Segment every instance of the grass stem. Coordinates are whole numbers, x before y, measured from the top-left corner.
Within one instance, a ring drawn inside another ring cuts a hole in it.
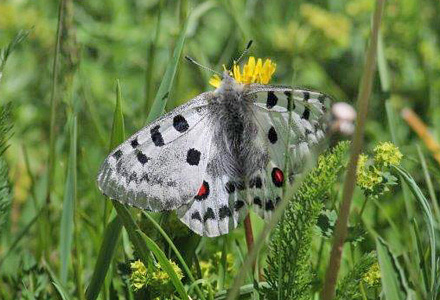
[[[375,69],[376,69],[376,60],[378,37],[385,1],[383,0],[377,0],[373,20],[370,44],[367,51],[364,72],[359,90],[358,105],[358,113],[356,123],[356,127],[352,142],[350,161],[348,165],[343,191],[343,196],[338,218],[336,223],[334,239],[330,257],[330,261],[326,272],[324,284],[321,296],[323,300],[328,300],[333,299],[338,275],[340,267],[344,242],[347,235],[347,227],[349,214],[356,181],[356,171],[358,159],[362,148],[363,142],[364,130],[368,109],[369,100],[371,93]]]

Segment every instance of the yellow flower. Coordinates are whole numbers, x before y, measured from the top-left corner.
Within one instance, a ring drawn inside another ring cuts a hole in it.
[[[211,85],[217,88],[220,86],[221,82],[222,79],[221,79],[219,75],[216,74],[210,78],[209,83]]]
[[[381,276],[379,266],[379,265],[377,262],[373,264],[365,275],[364,274],[363,281],[365,282],[370,286],[375,286],[379,284]]]
[[[149,280],[147,276],[147,270],[144,264],[139,260],[138,260],[134,262],[130,264],[130,265],[132,272],[130,280],[131,280],[131,284],[134,289],[135,290],[139,290],[145,286],[146,286]]]
[[[382,182],[383,178],[380,171],[375,167],[368,164],[369,157],[367,155],[361,154],[359,157],[357,171],[357,182],[359,186],[365,190],[372,191],[376,186]]]
[[[374,148],[375,158],[376,162],[381,165],[385,166],[392,165],[399,165],[401,160],[403,156],[401,152],[399,150],[397,146],[396,147],[393,143],[387,142],[385,142],[380,144]]]
[[[272,77],[276,69],[276,64],[269,59],[266,59],[264,62],[260,57],[257,61],[252,55],[248,60],[248,61],[243,67],[243,71],[241,72],[240,66],[234,63],[232,70],[231,76],[238,82],[244,84],[258,83],[263,84],[268,84]],[[215,75],[210,79],[209,83],[216,88],[220,86],[221,82],[221,78],[217,75]]]

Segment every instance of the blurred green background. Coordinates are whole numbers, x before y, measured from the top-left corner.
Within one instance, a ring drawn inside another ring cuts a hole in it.
[[[130,134],[143,126],[181,29],[187,16],[189,20],[183,54],[196,58],[201,63],[220,71],[223,64],[230,66],[250,40],[254,41],[249,55],[272,59],[278,66],[272,83],[309,87],[329,94],[337,100],[355,104],[375,2],[371,0],[264,1],[260,0],[237,1],[233,0],[209,1],[184,0],[180,1],[117,0],[99,1],[67,1],[59,61],[59,71],[54,95],[59,104],[56,111],[56,156],[50,220],[52,241],[57,241],[66,178],[68,149],[68,114],[73,111],[78,114],[78,211],[83,222],[81,234],[83,257],[96,258],[103,230],[102,219],[105,201],[96,188],[95,179],[99,167],[108,152],[110,132],[115,102],[115,79],[121,81],[126,132]],[[46,167],[49,154],[50,103],[53,86],[53,68],[58,19],[58,1],[2,0],[0,4],[0,47],[6,46],[20,30],[30,30],[29,36],[21,43],[8,60],[0,86],[0,104],[13,102],[14,134],[10,142],[11,148],[6,152],[14,194],[11,212],[10,234],[1,238],[4,243],[11,240],[35,213],[35,199],[38,206],[44,205],[47,179]],[[398,116],[402,107],[411,107],[427,123],[436,139],[440,141],[440,3],[434,0],[387,0],[380,35],[378,65],[380,70],[375,79],[366,128],[366,149],[371,149],[380,141],[392,140],[385,107],[387,101],[396,114],[395,141],[406,158],[404,164],[418,181],[424,177],[417,160],[416,144],[422,144],[438,192],[439,168],[418,138]],[[208,81],[212,75],[181,59],[167,109],[181,104],[210,87]],[[405,229],[406,213],[419,214],[413,207],[405,207],[400,190],[381,199],[385,214]],[[22,252],[38,259],[38,230],[33,228],[32,234],[23,241],[5,266],[11,273],[21,263]],[[388,231],[384,216],[376,213],[371,216],[375,229],[386,235]],[[86,273],[90,274],[95,259],[86,260]],[[363,199],[355,197],[355,209],[359,209]],[[51,257],[56,263],[58,254],[55,246]],[[29,159],[29,171],[26,166],[24,151]],[[234,233],[241,237],[241,228]]]

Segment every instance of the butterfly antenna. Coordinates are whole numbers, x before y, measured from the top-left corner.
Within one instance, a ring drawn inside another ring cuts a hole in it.
[[[248,53],[251,46],[253,42],[253,40],[250,40],[247,45],[246,47],[242,53],[239,57],[239,58],[233,63],[238,64],[243,57]]]
[[[221,73],[214,70],[210,68],[203,65],[196,61],[192,58],[188,56],[185,56],[185,59],[199,67],[203,69],[214,73],[220,76],[222,76],[222,74]]]

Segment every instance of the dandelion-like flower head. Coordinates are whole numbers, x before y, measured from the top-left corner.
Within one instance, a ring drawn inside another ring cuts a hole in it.
[[[272,77],[276,69],[276,64],[269,59],[266,59],[263,64],[263,60],[260,58],[256,59],[252,56],[248,58],[248,62],[244,64],[242,72],[239,65],[234,62],[233,69],[228,73],[239,83],[246,84],[257,83],[264,84],[268,84]],[[222,80],[219,75],[215,75],[210,79],[209,83],[213,86],[217,88],[220,86]]]

